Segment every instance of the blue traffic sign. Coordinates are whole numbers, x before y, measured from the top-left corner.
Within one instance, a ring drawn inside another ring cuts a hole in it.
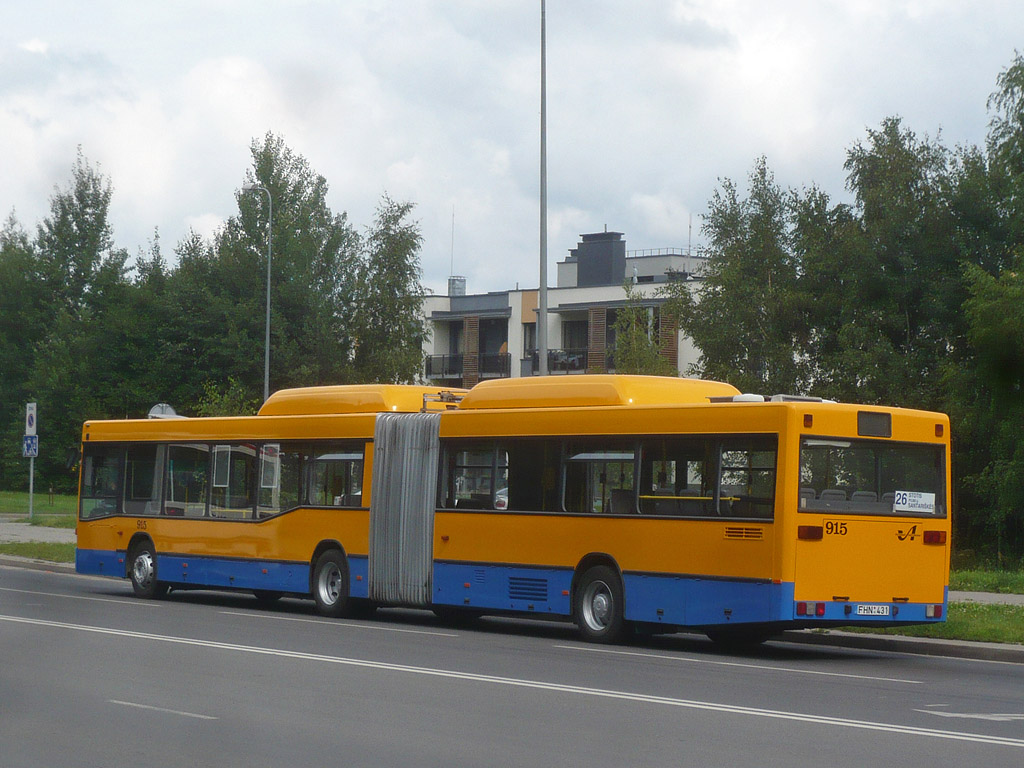
[[[37,435],[25,435],[23,438],[23,458],[34,458],[39,456],[39,444]]]

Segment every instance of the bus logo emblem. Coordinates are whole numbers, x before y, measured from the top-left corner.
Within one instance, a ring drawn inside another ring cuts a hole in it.
[[[908,540],[913,541],[916,539],[918,526],[914,525],[908,531],[898,530],[897,535],[899,541],[904,541]]]

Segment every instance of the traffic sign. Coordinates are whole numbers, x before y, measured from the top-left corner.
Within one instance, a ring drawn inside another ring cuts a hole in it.
[[[35,436],[37,433],[37,405],[34,401],[26,404],[26,417],[25,436]]]
[[[34,458],[39,456],[39,447],[38,436],[34,435],[25,435],[23,439],[23,458]]]

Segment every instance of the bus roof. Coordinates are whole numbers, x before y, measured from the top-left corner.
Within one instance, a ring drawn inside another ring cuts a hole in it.
[[[427,386],[366,384],[309,387],[279,390],[271,395],[259,410],[258,416],[326,415],[333,414],[388,412],[418,412],[425,407],[429,410],[443,410],[447,406],[442,402],[435,400],[425,400],[425,395],[436,398],[444,392],[460,393],[466,391]]]
[[[689,404],[709,403],[711,397],[729,397],[739,394],[739,390],[727,383],[692,379],[654,376],[593,374],[582,376],[562,375],[513,379],[496,379],[479,383],[464,396],[459,404],[459,410],[487,409]]]

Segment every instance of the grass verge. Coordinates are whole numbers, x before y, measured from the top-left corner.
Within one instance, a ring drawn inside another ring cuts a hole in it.
[[[69,516],[73,518],[77,511],[77,499],[75,495],[55,494],[51,495],[47,493],[36,491],[33,496],[33,517],[54,516]],[[0,514],[27,516],[29,511],[29,496],[28,492],[0,491]]]
[[[883,629],[859,627],[844,629],[854,632],[969,641],[1024,644],[1024,606],[973,603],[969,602],[949,604],[947,620],[943,623]]]
[[[67,543],[21,542],[13,542],[9,543],[0,543],[0,554],[10,555],[58,563],[73,563],[75,559],[75,544]]]
[[[1024,594],[1024,571],[973,569],[953,570],[950,575],[950,590],[977,591],[1007,594]]]

